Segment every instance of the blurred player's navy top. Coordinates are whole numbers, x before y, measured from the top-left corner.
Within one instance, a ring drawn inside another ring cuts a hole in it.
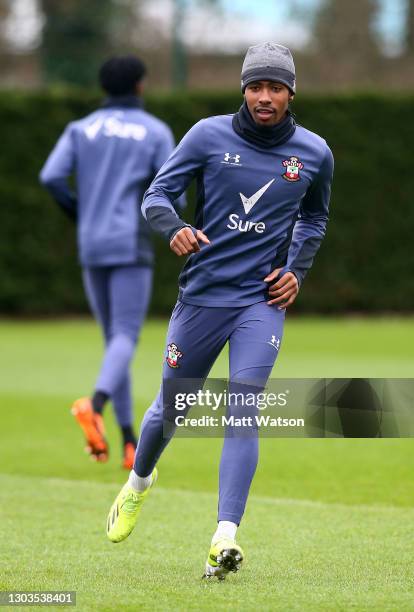
[[[63,208],[77,218],[78,241],[80,262],[85,266],[97,266],[137,263],[152,265],[153,255],[148,226],[141,213],[140,206],[144,192],[175,146],[169,126],[139,107],[139,99],[134,96],[110,98],[105,106],[82,119],[69,124],[55,146],[41,172],[40,179]],[[74,172],[76,177],[77,199],[71,191],[67,179]]]
[[[187,187],[192,178],[197,178],[198,194],[195,227],[204,230],[212,245],[200,243],[201,251],[190,256],[181,273],[179,283],[179,297],[185,303],[204,306],[244,306],[268,299],[267,284],[262,280],[275,268],[285,266],[284,271],[292,271],[301,283],[312,262],[326,229],[333,168],[332,154],[324,139],[298,125],[293,135],[283,144],[265,149],[242,138],[233,129],[231,115],[213,117],[200,121],[188,132],[157,175],[144,197],[142,209],[145,217],[150,208],[165,207],[172,209],[172,203]]]

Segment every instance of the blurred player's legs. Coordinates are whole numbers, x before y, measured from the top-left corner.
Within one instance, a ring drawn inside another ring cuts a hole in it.
[[[71,410],[78,423],[82,429],[85,437],[86,443],[85,451],[89,453],[92,459],[101,462],[105,462],[108,457],[108,445],[105,436],[105,430],[103,420],[101,415],[94,412],[91,400],[87,397],[77,399],[72,406]]]
[[[133,420],[131,378],[129,371],[113,393],[111,397],[117,421],[122,433],[124,447],[123,452],[123,467],[130,470],[134,461],[136,446],[136,439],[133,428]]]
[[[92,455],[96,456],[99,460],[105,460],[105,454],[95,452],[98,433],[104,439],[102,427],[93,431],[93,425],[96,415],[101,415],[108,399],[112,400],[118,424],[122,433],[123,457],[123,464],[127,469],[132,466],[136,441],[133,428],[132,396],[129,369],[141,328],[147,312],[151,292],[152,268],[133,265],[118,266],[87,268],[83,269],[84,286],[92,312],[101,326],[105,342],[105,353],[92,398],[90,400],[82,399],[84,407],[89,400],[89,411],[94,415],[88,415],[88,427],[85,427],[85,416],[78,418],[76,404],[73,407],[75,415],[83,429]]]

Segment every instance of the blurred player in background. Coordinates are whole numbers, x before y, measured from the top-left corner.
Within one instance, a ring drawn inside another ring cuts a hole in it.
[[[237,114],[211,117],[199,122],[188,132],[158,174],[144,197],[143,211],[152,228],[166,236],[175,255],[189,256],[179,278],[179,296],[169,324],[163,370],[163,381],[175,381],[184,386],[188,379],[204,380],[225,344],[229,343],[230,387],[239,386],[263,390],[280,350],[286,308],[292,304],[325,234],[333,169],[332,153],[324,139],[296,124],[288,106],[296,91],[294,62],[288,48],[270,42],[249,48],[243,64],[241,81],[244,103]],[[227,428],[220,462],[218,524],[205,565],[205,576],[223,579],[229,571],[237,571],[245,555],[234,537],[243,515],[258,458],[258,427],[242,432],[236,426]],[[113,543],[125,539],[134,527],[142,504],[157,476],[156,464],[170,437],[164,435],[164,425],[173,409],[174,395],[169,395],[165,384],[144,417],[133,470],[110,510],[107,521],[107,535]],[[172,204],[194,177],[198,182],[198,201],[194,228],[177,216]]]
[[[84,287],[92,311],[102,330],[105,342],[105,352],[92,396],[79,399],[73,404],[72,412],[84,433],[89,454],[98,461],[107,461],[108,449],[102,415],[105,404],[111,399],[122,435],[123,467],[130,469],[133,463],[136,444],[133,422],[131,383],[129,369],[139,335],[147,310],[151,294],[153,255],[149,228],[141,213],[140,207],[144,192],[173,149],[175,145],[171,131],[167,125],[142,109],[143,79],[146,69],[141,60],[133,56],[112,57],[101,66],[99,74],[100,84],[107,96],[100,108],[86,117],[69,124],[49,156],[40,174],[40,180],[67,214],[76,221],[80,263],[82,267]],[[71,190],[67,179],[73,174],[76,181],[76,193]]]

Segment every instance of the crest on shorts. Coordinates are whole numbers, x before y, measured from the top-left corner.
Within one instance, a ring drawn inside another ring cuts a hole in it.
[[[183,356],[182,352],[178,350],[178,346],[174,343],[170,343],[167,347],[167,352],[166,361],[168,365],[172,368],[178,368],[179,366],[178,360]]]
[[[282,163],[285,168],[285,172],[282,176],[284,179],[290,182],[295,182],[301,179],[300,172],[303,169],[304,165],[299,159],[299,158],[295,156],[291,156],[288,160],[284,160]]]

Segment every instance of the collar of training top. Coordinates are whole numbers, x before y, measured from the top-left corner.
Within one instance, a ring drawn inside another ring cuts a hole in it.
[[[266,148],[271,148],[282,144],[289,140],[296,130],[296,125],[293,114],[288,110],[285,118],[280,122],[273,126],[262,126],[257,124],[252,117],[248,109],[246,100],[238,111],[233,117],[232,126],[235,132],[241,137],[251,143]]]
[[[143,108],[144,106],[143,99],[140,97],[132,94],[130,95],[123,95],[111,96],[107,98],[103,101],[101,106],[104,108],[118,107],[133,108]]]

